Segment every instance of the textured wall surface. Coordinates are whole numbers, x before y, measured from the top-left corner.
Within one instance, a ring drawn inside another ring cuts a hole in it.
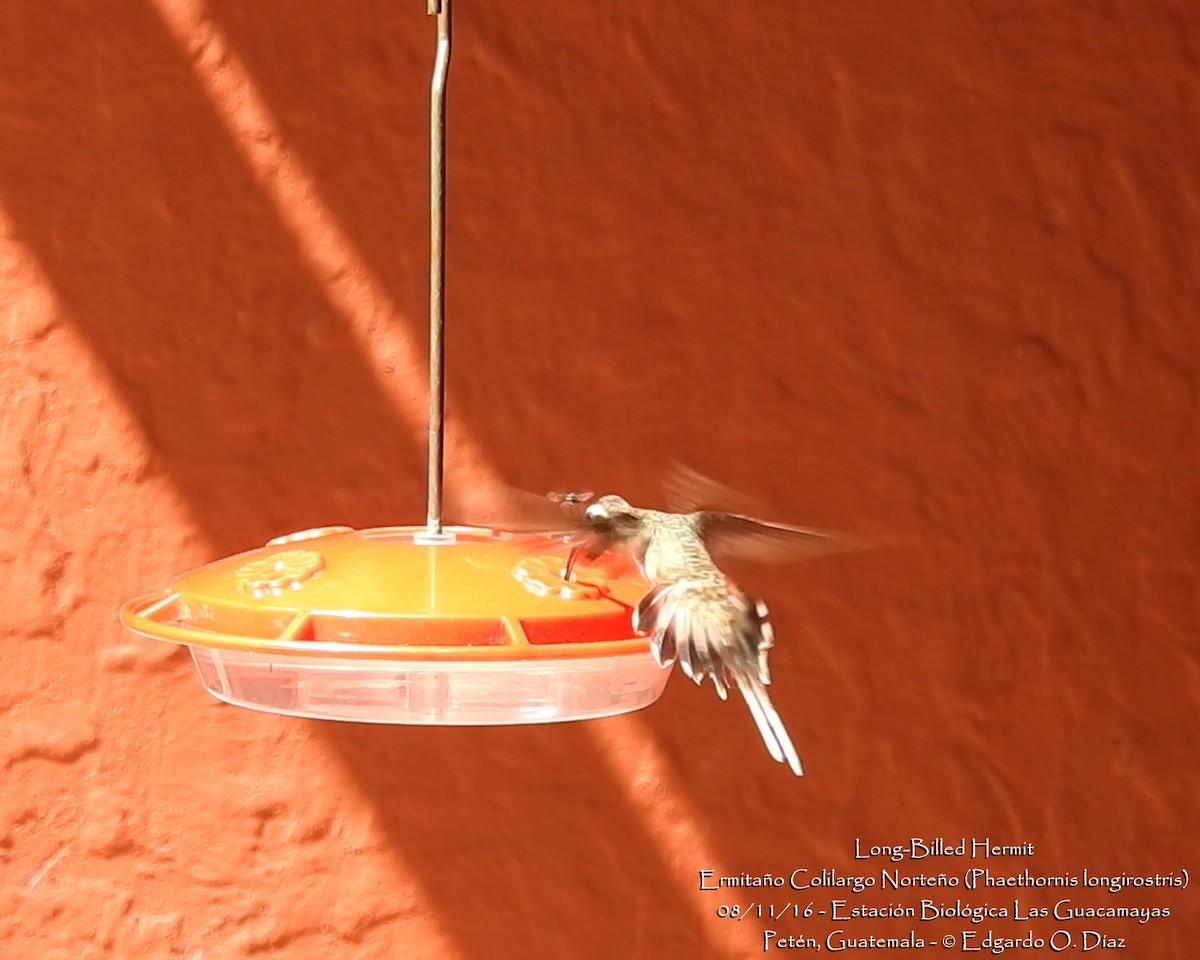
[[[696,872],[856,871],[851,845],[938,836],[1036,844],[1034,859],[1004,861],[1006,873],[1150,873],[1200,869],[1200,590],[1200,316],[1200,13],[1185,0],[1001,2],[499,3],[458,0],[450,116],[448,471],[457,483],[612,489],[652,502],[665,463],[679,459],[765,500],[778,518],[862,532],[880,547],[798,568],[738,570],[775,614],[774,695],[810,771],[799,782],[767,758],[743,708],[676,678],[654,709],[604,722],[506,729],[361,728],[258,715],[209,700],[180,652],[122,635],[116,607],[189,567],[311,525],[413,523],[423,518],[427,79],[434,30],[421,2],[48,1],[0,5],[0,953],[6,958],[587,958],[758,955],[763,927],[825,935],[829,920],[737,923],[715,916],[720,903],[788,903],[800,894],[701,893]],[[1169,907],[1169,919],[1041,924],[1127,936],[1131,957],[1195,957],[1200,891],[1074,892],[1078,904]],[[933,890],[935,900],[1010,903],[1015,893]],[[860,922],[848,935],[909,930],[910,921]],[[867,903],[919,902],[921,891],[876,892]]]

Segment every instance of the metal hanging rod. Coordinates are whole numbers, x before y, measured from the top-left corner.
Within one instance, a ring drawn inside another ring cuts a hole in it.
[[[427,0],[427,13],[436,17],[437,43],[431,84],[430,123],[430,340],[427,531],[431,536],[442,535],[442,507],[444,416],[444,364],[445,200],[445,112],[447,80],[451,49],[450,0]]]

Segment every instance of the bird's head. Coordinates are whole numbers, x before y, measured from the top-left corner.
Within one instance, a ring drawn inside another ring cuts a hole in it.
[[[588,506],[584,513],[584,520],[595,530],[612,539],[623,539],[636,536],[641,529],[642,523],[637,511],[622,497],[610,494],[598,498]]]
[[[602,496],[589,505],[585,511],[584,516],[589,521],[594,522],[611,520],[620,515],[632,515],[632,506],[620,496],[610,494]]]

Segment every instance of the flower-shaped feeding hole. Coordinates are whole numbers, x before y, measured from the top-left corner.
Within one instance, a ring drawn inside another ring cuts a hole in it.
[[[256,597],[279,596],[286,590],[299,588],[302,583],[325,568],[325,559],[317,551],[296,549],[287,551],[246,563],[236,571],[235,576],[242,590]]]

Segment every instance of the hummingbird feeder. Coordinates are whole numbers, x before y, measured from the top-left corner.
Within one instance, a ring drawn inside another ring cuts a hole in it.
[[[648,586],[631,565],[578,565],[565,580],[561,544],[484,528],[442,526],[444,319],[445,99],[451,35],[450,0],[428,0],[428,12],[437,18],[437,44],[431,88],[430,153],[431,188],[430,373],[427,525],[357,530],[345,526],[313,529],[277,538],[264,547],[207,564],[175,578],[165,591],[130,600],[119,612],[124,627],[143,637],[187,646],[204,686],[219,700],[268,712],[323,719],[409,724],[486,725],[589,719],[641,709],[660,698],[670,674],[651,657],[648,641],[632,628],[632,611]]]

